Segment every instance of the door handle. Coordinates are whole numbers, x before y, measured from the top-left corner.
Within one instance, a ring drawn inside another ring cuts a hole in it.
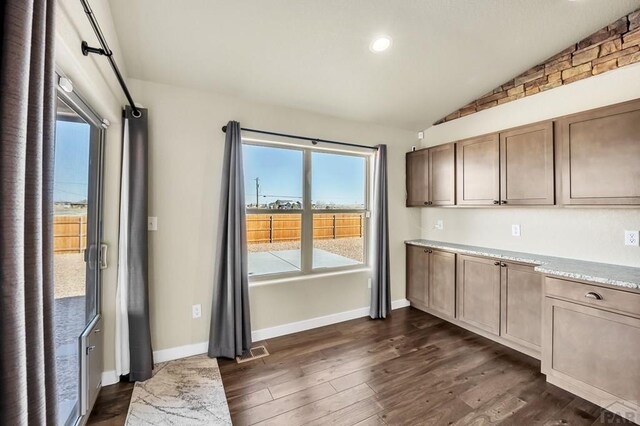
[[[100,245],[100,269],[102,270],[107,268],[108,266],[107,261],[108,245],[103,243],[101,244]]]
[[[93,351],[94,349],[95,351],[96,346],[94,345],[90,346],[89,345],[86,349],[86,355],[90,355],[88,354]]]

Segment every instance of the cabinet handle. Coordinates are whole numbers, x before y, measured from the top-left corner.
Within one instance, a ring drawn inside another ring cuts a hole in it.
[[[585,297],[590,299],[597,300],[603,300],[603,296],[595,292],[587,292],[585,295]]]
[[[428,201],[424,201],[424,205],[429,205],[429,202]]]
[[[499,265],[502,267],[507,267],[507,264],[503,262]]]
[[[507,204],[507,201],[505,200],[503,200],[499,203],[502,204]]]
[[[431,255],[432,251],[431,249],[427,251],[429,252],[427,253],[430,253]]]
[[[493,200],[493,204],[498,205],[496,204],[500,204],[500,201],[496,200]]]
[[[497,262],[494,262],[495,267],[496,266],[500,266],[501,263],[499,261],[495,261]]]
[[[424,253],[428,253],[428,249],[424,249]]]

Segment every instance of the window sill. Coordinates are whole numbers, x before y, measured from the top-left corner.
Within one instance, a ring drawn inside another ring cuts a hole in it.
[[[365,266],[356,268],[321,272],[323,271],[306,274],[297,274],[270,278],[252,277],[249,278],[249,287],[255,287],[280,284],[286,283],[319,279],[328,277],[352,274],[367,272],[371,272],[371,267]]]

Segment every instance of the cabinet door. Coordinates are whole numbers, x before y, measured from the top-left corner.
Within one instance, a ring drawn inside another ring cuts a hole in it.
[[[640,364],[638,357],[640,350],[640,319],[617,314],[591,307],[546,297],[544,317],[544,353],[542,358],[544,374],[560,378],[574,390],[579,390],[596,397],[593,401],[607,406],[615,401],[629,403],[640,411]]]
[[[455,144],[444,144],[446,145],[437,146],[429,149],[429,197],[430,205],[455,205]]]
[[[429,164],[429,151],[426,149],[406,153],[406,187],[407,195],[406,206],[421,206],[428,205],[429,197],[429,172],[428,168]]]
[[[452,318],[455,318],[455,273],[456,269],[455,258],[455,254],[436,250],[432,250],[429,256],[430,258],[428,288],[428,299],[430,308]]]
[[[501,204],[518,205],[553,205],[555,200],[554,193],[554,155],[553,122],[546,122],[512,130],[500,134],[500,152]]]
[[[424,307],[428,306],[428,293],[427,289],[429,262],[429,258],[428,249],[422,247],[406,245],[407,263],[406,279],[407,285],[407,298],[412,302]]]
[[[563,163],[563,174],[562,187],[563,199],[566,204],[604,204],[633,205],[640,204],[640,128],[640,102],[635,101],[567,117],[559,121]]]
[[[500,185],[499,154],[499,142],[498,133],[459,142],[456,144],[457,180],[457,203],[461,205],[485,205],[498,204],[500,199],[499,189]]]
[[[500,302],[501,272],[500,263],[490,259],[463,255],[458,255],[457,266],[457,291],[458,295],[457,314],[459,320],[486,331],[498,335],[500,331]]]
[[[534,271],[534,267],[510,263],[503,263],[502,273],[501,336],[508,340],[539,352],[541,344],[543,284],[544,280],[543,275]]]

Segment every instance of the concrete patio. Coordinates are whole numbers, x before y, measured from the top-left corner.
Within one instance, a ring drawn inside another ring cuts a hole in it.
[[[280,250],[260,252],[249,252],[249,275],[255,275],[281,273],[300,271],[301,265],[300,249],[292,250]],[[356,265],[361,264],[361,262],[339,255],[330,252],[322,249],[313,248],[313,268],[319,268],[336,267]]]

